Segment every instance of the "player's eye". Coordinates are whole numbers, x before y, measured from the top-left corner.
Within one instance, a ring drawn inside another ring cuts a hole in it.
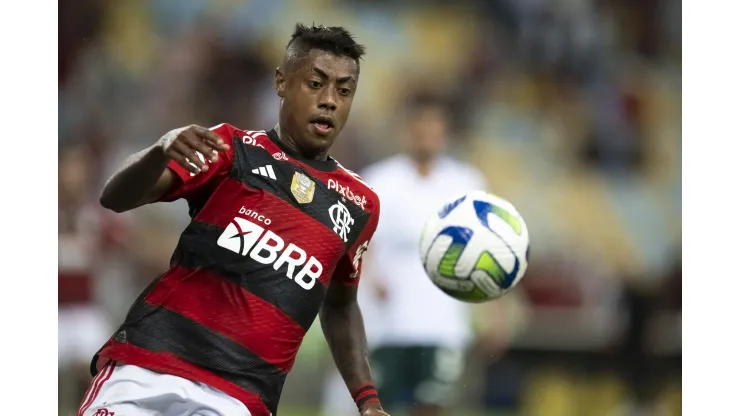
[[[350,94],[351,92],[352,91],[348,88],[340,88],[339,91],[340,95],[346,96]]]
[[[315,89],[317,89],[321,87],[321,82],[314,80],[310,80],[308,83],[310,88]]]

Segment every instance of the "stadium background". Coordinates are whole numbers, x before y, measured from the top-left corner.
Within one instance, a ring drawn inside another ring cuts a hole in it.
[[[355,171],[398,150],[397,117],[408,97],[429,91],[448,97],[456,118],[451,153],[475,163],[485,173],[492,190],[513,201],[526,218],[532,235],[531,266],[519,289],[494,306],[478,306],[475,324],[480,338],[471,354],[457,414],[508,414],[561,416],[628,414],[638,406],[655,415],[681,414],[681,4],[676,0],[482,0],[478,1],[364,0],[211,0],[79,0],[59,3],[59,137],[60,293],[75,290],[64,277],[66,236],[82,233],[95,235],[96,244],[87,248],[95,284],[92,301],[102,306],[112,331],[137,293],[154,276],[164,270],[187,217],[184,203],[148,207],[120,216],[105,215],[95,207],[101,184],[126,155],[147,146],[171,128],[193,123],[211,126],[224,121],[250,129],[272,127],[278,110],[271,77],[295,22],[346,26],[369,48],[351,118],[332,155]],[[324,372],[331,363],[317,323],[307,338],[281,399],[282,416],[318,414]],[[70,370],[60,362],[60,412],[79,399],[69,387]],[[86,227],[63,227],[69,221],[85,223]]]

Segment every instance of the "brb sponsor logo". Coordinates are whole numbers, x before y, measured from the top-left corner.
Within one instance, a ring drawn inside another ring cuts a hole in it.
[[[280,236],[258,224],[270,225],[271,220],[253,210],[243,207],[238,211],[249,218],[236,217],[226,228],[217,241],[218,246],[252,259],[260,264],[269,265],[276,271],[283,266],[287,266],[286,276],[294,281],[305,290],[313,288],[323,271],[323,266],[315,257],[307,255],[305,250],[291,243],[286,243]]]
[[[365,210],[365,205],[367,202],[364,196],[358,194],[354,192],[347,186],[342,185],[337,181],[333,179],[329,179],[327,186],[329,190],[334,190],[339,193],[343,197],[352,201],[362,209]]]

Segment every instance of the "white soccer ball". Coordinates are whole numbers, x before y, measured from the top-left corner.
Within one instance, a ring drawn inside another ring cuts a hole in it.
[[[421,236],[420,247],[420,257],[427,274],[435,285],[449,295],[461,301],[477,303],[499,298],[508,292],[520,281],[528,266],[529,248],[528,230],[522,217],[511,203],[500,197],[481,191],[473,191],[452,200],[428,218]]]

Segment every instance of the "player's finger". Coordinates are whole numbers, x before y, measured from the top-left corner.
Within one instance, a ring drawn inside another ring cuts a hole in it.
[[[199,153],[205,158],[212,162],[216,161],[218,157],[217,150],[209,144],[203,141],[203,139],[197,135],[197,133],[193,131],[187,131],[183,133],[183,142],[195,151]]]
[[[200,170],[205,171],[209,170],[205,159],[205,155],[214,155],[213,150],[203,144],[198,142],[197,139],[189,138],[188,139],[184,134],[182,139],[173,144],[174,149],[185,157],[189,163],[193,165]]]
[[[212,142],[212,138],[204,134],[202,130],[201,131],[197,130],[197,125],[196,128],[188,131],[186,135],[190,145],[203,154],[207,156],[209,160],[214,161],[218,158],[217,153],[219,150],[216,144]],[[214,135],[216,134],[206,130],[208,132]]]
[[[169,154],[170,158],[176,162],[181,166],[186,169],[190,172],[196,174],[202,170],[195,165],[189,162],[189,159],[181,152],[175,149],[171,149]]]
[[[206,142],[215,146],[221,146],[226,144],[222,137],[218,134],[211,130],[200,126],[193,126],[193,131]]]
[[[194,126],[193,129],[197,134],[200,137],[207,143],[212,146],[215,150],[220,151],[224,151],[228,150],[230,146],[227,144],[221,136],[209,129],[198,126]]]

